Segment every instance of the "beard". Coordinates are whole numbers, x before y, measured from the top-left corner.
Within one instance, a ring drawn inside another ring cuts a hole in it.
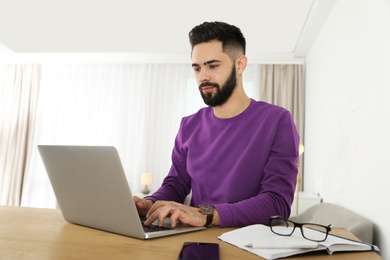
[[[233,92],[236,87],[237,79],[236,81],[236,77],[235,64],[232,69],[232,71],[228,78],[222,87],[221,88],[219,84],[210,82],[204,82],[199,85],[200,92],[205,104],[214,107],[222,105],[229,99]],[[216,92],[213,96],[213,93],[203,93],[201,89],[205,86],[213,86],[216,88]]]

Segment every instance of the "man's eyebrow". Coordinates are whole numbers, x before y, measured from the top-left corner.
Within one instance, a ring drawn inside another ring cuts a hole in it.
[[[220,62],[220,60],[212,59],[214,60],[210,60],[203,63],[203,65],[207,65],[215,62]],[[192,63],[192,67],[199,67],[199,64],[197,63]]]
[[[220,62],[220,60],[212,59],[214,60],[210,60],[203,63],[203,65],[211,64],[212,63],[216,62]]]

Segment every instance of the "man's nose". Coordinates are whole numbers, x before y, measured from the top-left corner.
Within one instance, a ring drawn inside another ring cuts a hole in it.
[[[199,78],[201,83],[202,82],[206,82],[210,81],[210,77],[209,72],[208,74],[206,70],[202,70],[200,73]]]

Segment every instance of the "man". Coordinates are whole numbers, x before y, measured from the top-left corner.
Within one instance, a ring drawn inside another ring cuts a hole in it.
[[[147,215],[146,226],[157,219],[161,226],[165,217],[171,217],[173,227],[179,222],[197,226],[243,226],[257,223],[268,224],[269,216],[278,215],[289,217],[296,184],[299,137],[290,113],[283,108],[250,99],[244,91],[242,76],[247,64],[247,59],[245,55],[246,41],[239,28],[222,22],[206,22],[193,28],[189,35],[192,48],[192,65],[201,95],[208,107],[199,110],[196,114],[183,118],[176,138],[172,155],[172,166],[161,187],[153,194],[143,199],[133,197],[140,215]],[[191,205],[183,205],[184,198],[192,191]]]

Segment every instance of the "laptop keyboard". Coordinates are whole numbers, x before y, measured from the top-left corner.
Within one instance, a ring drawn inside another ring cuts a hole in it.
[[[163,226],[161,227],[157,225],[153,225],[147,226],[143,225],[144,232],[150,233],[151,232],[155,232],[168,230],[172,230],[174,228],[166,227]]]
[[[160,227],[161,226],[150,224],[152,225],[146,226],[144,225],[144,221],[147,219],[143,217],[141,217],[141,222],[145,233],[146,232],[148,233],[153,232],[164,231],[169,230],[173,230],[173,228],[164,226]]]

